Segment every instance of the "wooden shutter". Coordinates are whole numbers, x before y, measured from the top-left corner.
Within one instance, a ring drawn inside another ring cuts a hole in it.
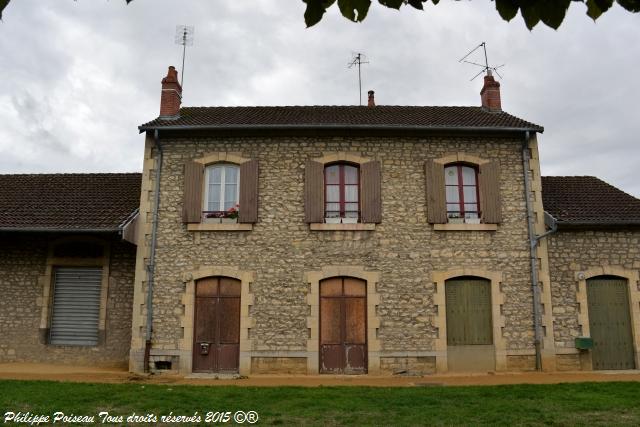
[[[184,169],[184,182],[183,205],[183,210],[182,215],[184,223],[200,223],[203,209],[202,202],[204,167],[202,164],[195,162],[186,162]]]
[[[431,160],[425,161],[425,179],[427,211],[427,219],[429,223],[440,224],[447,223],[446,201],[444,171],[444,166]]]
[[[305,168],[305,191],[304,195],[305,213],[305,223],[324,223],[324,164],[311,160],[307,160]]]
[[[239,223],[253,223],[257,222],[258,214],[258,161],[254,159],[240,165],[240,172]]]
[[[74,268],[60,267],[55,270],[52,315],[50,334],[50,344],[57,345],[70,345],[93,346],[98,345],[98,334],[100,307],[102,275],[102,268]]]
[[[499,164],[495,161],[491,161],[480,166],[479,177],[480,207],[482,214],[482,219],[484,223],[495,224],[502,222],[501,211],[500,182]]]
[[[447,345],[488,345],[493,343],[491,292],[490,281],[478,279],[453,279],[445,282],[447,341]]]
[[[382,217],[381,194],[381,166],[379,161],[371,161],[361,165],[360,169],[361,179],[361,222],[366,223],[380,223]]]

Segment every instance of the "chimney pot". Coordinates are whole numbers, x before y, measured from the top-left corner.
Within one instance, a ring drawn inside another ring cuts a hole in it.
[[[375,107],[374,91],[373,90],[369,90],[368,93],[368,107]]]
[[[162,87],[160,107],[160,117],[167,118],[175,118],[179,115],[179,111],[181,103],[182,92],[182,88],[178,80],[178,73],[173,65],[168,68],[167,76],[162,79]]]
[[[502,111],[501,106],[500,83],[495,80],[490,70],[488,70],[487,75],[484,76],[484,85],[480,93],[481,97],[481,103],[482,107],[491,111]]]

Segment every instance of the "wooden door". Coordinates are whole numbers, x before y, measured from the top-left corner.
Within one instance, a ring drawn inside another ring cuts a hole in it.
[[[587,280],[587,292],[590,334],[594,342],[592,353],[592,365],[594,370],[629,369],[635,369],[633,342],[629,306],[628,287],[626,279],[608,276],[602,276]]]
[[[352,278],[331,278],[320,282],[320,372],[338,374],[362,374],[367,372],[368,360],[367,356],[366,317],[366,281]]]
[[[239,366],[240,307],[241,281],[224,277],[216,277],[197,280],[196,285],[193,356],[193,372],[237,373]]]
[[[493,344],[491,301],[491,289],[489,280],[469,278],[447,280],[445,285],[446,303],[447,342],[448,346],[463,345],[488,345]]]

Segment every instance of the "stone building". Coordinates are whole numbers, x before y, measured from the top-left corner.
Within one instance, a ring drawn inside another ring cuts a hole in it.
[[[0,307],[0,361],[45,361],[120,365],[129,361],[129,370],[256,374],[422,374],[463,371],[633,369],[640,365],[640,251],[640,201],[593,177],[540,177],[537,137],[544,128],[501,111],[500,86],[491,75],[485,76],[480,107],[417,107],[376,105],[372,91],[367,106],[243,107],[180,107],[181,88],[173,66],[162,82],[160,117],[139,127],[145,138],[143,172],[139,174],[43,175],[0,175],[0,291],[12,301]]]
[[[2,297],[0,308],[0,362],[41,362],[106,366],[127,366],[131,334],[131,321],[135,251],[135,220],[138,210],[141,174],[68,174],[0,175],[0,293]]]
[[[131,370],[142,371],[147,365],[188,372],[293,373],[373,373],[532,369],[536,368],[536,343],[529,235],[545,232],[536,135],[544,129],[501,111],[498,82],[486,75],[481,107],[410,107],[376,106],[371,91],[368,106],[250,107],[179,108],[181,89],[172,67],[163,82],[160,117],[139,127],[146,135],[132,329]],[[539,335],[539,363],[555,364],[553,335]],[[536,267],[542,303],[551,306],[548,266],[545,261]],[[538,331],[552,330],[551,309],[540,314]],[[546,250],[544,242],[533,251]]]

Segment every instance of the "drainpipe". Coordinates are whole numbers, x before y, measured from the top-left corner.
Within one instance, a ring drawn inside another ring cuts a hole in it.
[[[158,218],[158,212],[160,196],[160,180],[163,157],[163,153],[159,138],[159,133],[157,129],[154,132],[154,144],[158,151],[157,163],[155,172],[154,195],[154,199],[152,215],[151,248],[149,262],[147,266],[148,278],[148,288],[146,298],[147,313],[145,341],[144,364],[144,371],[149,372],[149,366],[150,352],[152,340],[153,300],[154,277],[155,267],[155,258],[157,238]]]
[[[527,215],[530,250],[531,274],[533,298],[534,328],[534,340],[536,360],[536,370],[541,371],[542,369],[541,346],[543,338],[541,304],[541,290],[539,284],[539,280],[536,249],[540,240],[557,231],[557,220],[545,211],[544,216],[545,223],[551,229],[538,236],[535,232],[534,215],[532,204],[530,199],[531,189],[531,184],[529,175],[530,165],[530,152],[528,146],[530,136],[530,132],[526,130],[522,148],[525,190],[525,196]]]

